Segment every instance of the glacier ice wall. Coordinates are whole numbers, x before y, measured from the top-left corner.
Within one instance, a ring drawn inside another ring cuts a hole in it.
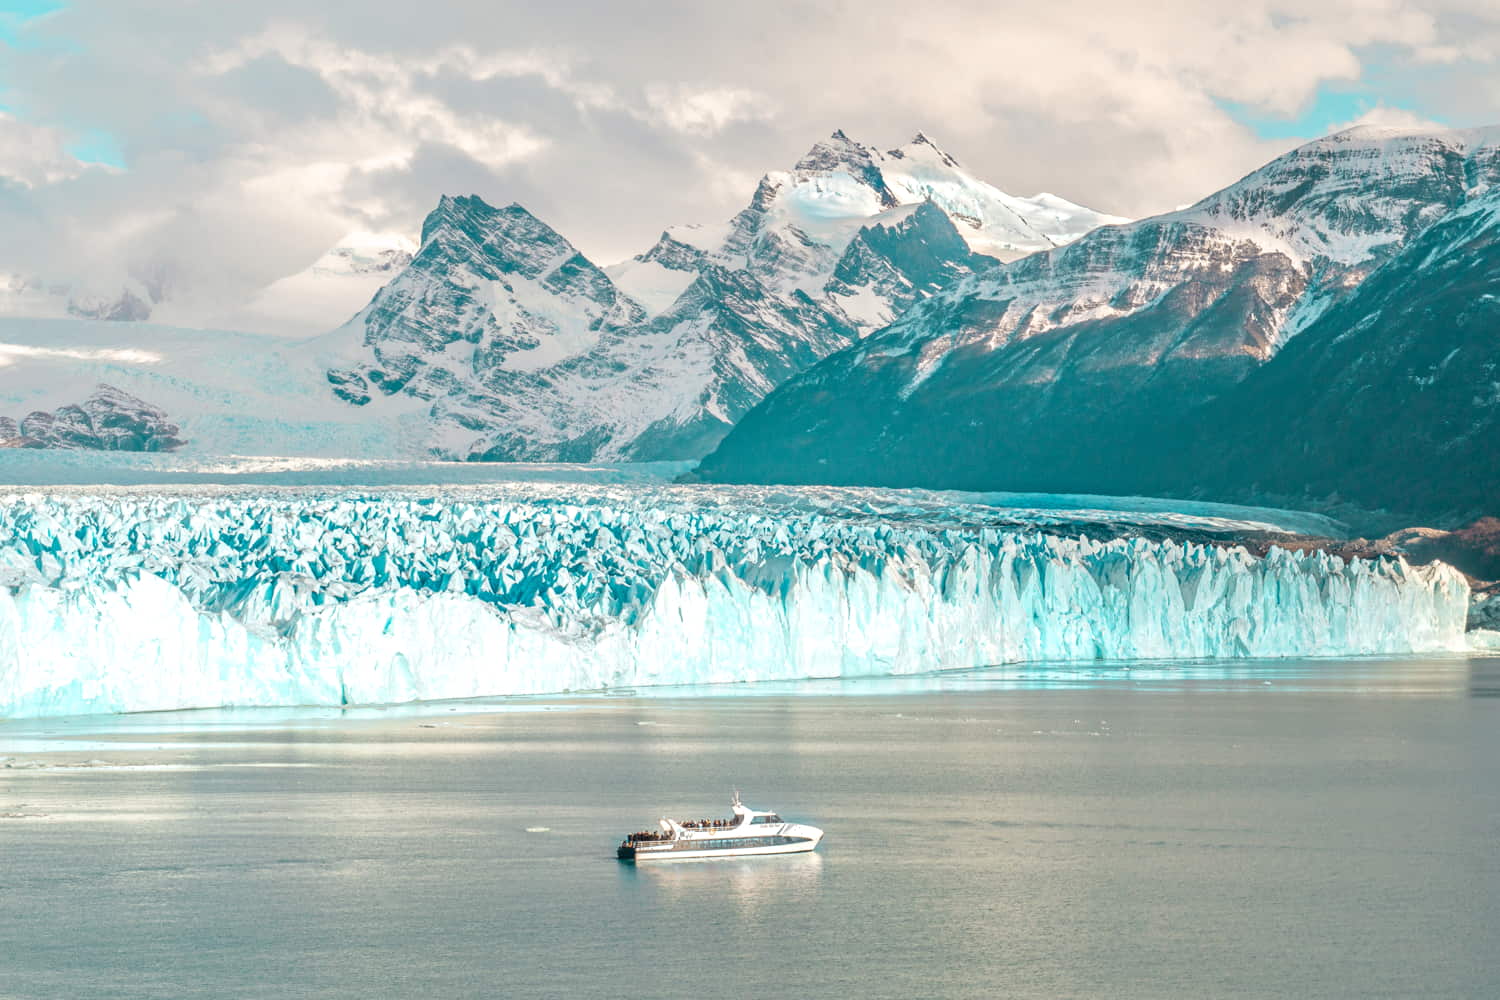
[[[959,504],[937,510],[879,503],[734,502],[729,490],[512,486],[495,495],[313,494],[303,491],[17,495],[0,497],[0,717],[218,706],[375,703],[647,685],[906,673],[1034,660],[1343,655],[1461,649],[1469,588],[1452,569],[1271,550],[1263,559],[1237,547],[1125,537],[1102,542],[991,522]]]

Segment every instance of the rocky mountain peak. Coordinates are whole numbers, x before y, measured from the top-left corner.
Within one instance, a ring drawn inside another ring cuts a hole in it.
[[[576,258],[579,268],[593,272],[599,270],[584,258],[568,241],[519,203],[512,203],[502,208],[495,208],[476,195],[457,197],[444,195],[423,223],[421,249],[414,260],[417,265],[428,270],[465,265],[487,275],[519,273],[528,277],[536,277]]]
[[[445,194],[440,197],[438,204],[424,219],[421,230],[420,243],[423,247],[428,244],[434,234],[445,227],[456,226],[463,216],[467,214],[467,203],[472,201],[484,205],[483,201],[476,196],[454,196]]]
[[[837,130],[827,139],[816,144],[798,161],[793,170],[793,176],[802,179],[810,176],[845,173],[873,189],[883,207],[893,207],[900,203],[887,186],[878,164],[879,153],[874,149],[863,145],[849,138],[842,130]]]
[[[1304,144],[1173,217],[1221,227],[1234,227],[1262,245],[1300,261],[1329,260],[1345,266],[1386,258],[1472,194],[1500,180],[1500,153],[1492,130],[1444,130],[1359,126]]]
[[[794,169],[812,171],[833,169],[849,165],[862,166],[873,162],[872,157],[873,150],[851,139],[841,130],[836,130],[827,139],[816,142],[797,163]]]
[[[513,202],[502,208],[491,206],[479,196],[473,194],[464,196],[442,195],[436,207],[425,218],[422,228],[421,244],[424,248],[434,237],[446,231],[454,231],[474,236],[502,228],[517,228],[552,231],[533,216],[523,205]]]
[[[144,321],[150,317],[153,305],[127,287],[116,298],[103,298],[81,294],[70,297],[67,307],[68,313],[79,318],[123,322]]]
[[[899,160],[915,156],[933,158],[943,165],[956,170],[962,169],[958,161],[938,145],[924,131],[918,131],[907,144],[888,151],[886,155],[891,158]]]

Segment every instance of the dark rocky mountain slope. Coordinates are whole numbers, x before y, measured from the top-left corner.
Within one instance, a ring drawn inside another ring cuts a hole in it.
[[[916,305],[895,323],[788,381],[751,411],[699,468],[701,478],[724,481],[845,483],[1055,492],[1198,494],[1220,499],[1326,498],[1457,517],[1496,496],[1493,383],[1497,360],[1491,214],[1500,168],[1500,133],[1357,129],[1304,146],[1187,210],[1127,225],[1101,228],[1073,244],[970,277]]]
[[[50,411],[34,410],[18,421],[0,416],[0,447],[158,452],[173,450],[183,444],[178,425],[168,420],[165,411],[113,386],[100,383],[93,393],[79,404],[67,404]]]

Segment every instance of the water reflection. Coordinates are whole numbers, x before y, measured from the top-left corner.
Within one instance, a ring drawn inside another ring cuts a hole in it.
[[[621,883],[632,888],[647,887],[659,893],[665,902],[677,905],[708,900],[727,900],[743,915],[749,916],[768,904],[785,905],[788,901],[818,893],[823,881],[825,860],[817,851],[792,855],[648,862],[643,864],[618,863]]]
[[[770,697],[886,696],[937,693],[1095,689],[1149,692],[1333,693],[1366,696],[1500,697],[1500,657],[1454,654],[1445,656],[1275,660],[1197,660],[1016,664],[904,676],[834,678],[709,685],[642,687],[586,693],[501,697],[381,706],[273,708],[224,708],[168,712],[6,720],[0,719],[0,752],[148,748],[127,741],[144,737],[239,734],[238,746],[251,746],[242,735],[252,731],[311,730],[345,731],[351,723],[380,723],[394,719],[437,720],[482,714],[565,712],[640,704],[663,699],[749,699]],[[172,750],[194,746],[173,741]]]
[[[1468,693],[1471,698],[1500,697],[1500,656],[1491,656],[1487,657],[1474,657],[1469,662],[1470,667]]]
[[[1500,657],[1454,654],[1418,657],[1380,657],[1325,659],[1123,661],[1015,664],[905,676],[836,678],[748,684],[637,688],[633,694],[640,698],[868,695],[872,696],[979,691],[1075,690],[1113,688],[1146,691],[1236,691],[1338,692],[1369,695],[1488,696],[1500,682]]]
[[[550,701],[534,697],[488,698],[381,705],[333,707],[313,706],[250,708],[231,707],[133,713],[11,719],[0,718],[0,752],[77,751],[115,749],[164,749],[249,747],[257,744],[247,741],[200,743],[174,741],[169,744],[134,742],[140,738],[185,735],[212,738],[216,733],[237,734],[259,731],[278,732],[283,729],[344,731],[350,723],[375,723],[404,719],[437,721],[444,716],[492,715],[506,713],[569,712],[584,707],[560,694]],[[106,741],[85,738],[108,737]]]

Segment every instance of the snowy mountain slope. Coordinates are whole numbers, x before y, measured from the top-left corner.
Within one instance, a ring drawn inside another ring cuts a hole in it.
[[[409,269],[379,293],[369,308],[326,341],[348,361],[329,363],[330,379],[343,399],[361,406],[394,393],[432,400],[435,450],[452,457],[497,460],[655,460],[697,456],[708,450],[736,418],[780,381],[854,339],[858,332],[843,314],[797,290],[779,292],[748,268],[731,269],[706,258],[695,260],[682,291],[653,317],[557,235],[516,206],[497,212],[476,199],[464,199],[465,212],[509,221],[479,227],[463,239],[446,239],[441,207],[425,229],[423,246]],[[507,230],[518,219],[526,223],[521,234]],[[892,294],[911,295],[891,278]],[[373,354],[373,361],[357,361],[361,349]]]
[[[655,317],[675,303],[697,276],[699,267],[697,260],[690,267],[670,268],[653,259],[639,259],[633,258],[605,267],[605,272],[620,290],[642,306],[649,317]]]
[[[884,326],[916,302],[938,292],[964,276],[991,267],[989,258],[972,252],[950,217],[932,202],[921,202],[881,212],[858,230],[848,243],[823,287],[823,296],[862,333]]]
[[[1127,221],[1082,207],[1050,194],[1018,199],[974,177],[921,132],[908,144],[885,152],[858,143],[839,131],[813,146],[790,171],[773,171],[763,177],[749,205],[724,227],[677,227],[668,230],[651,250],[616,267],[623,276],[637,263],[654,263],[669,269],[692,270],[705,258],[729,267],[744,267],[784,290],[799,288],[815,296],[829,278],[850,242],[865,226],[887,224],[901,218],[887,213],[927,202],[943,211],[972,252],[1007,261],[1071,241],[1091,229]]]
[[[1359,126],[1304,145],[1174,216],[1210,225],[1231,236],[1241,235],[1304,264],[1322,257],[1348,266],[1380,259],[1500,177],[1500,127],[1440,131],[1384,126]]]
[[[790,381],[749,414],[700,469],[706,477],[733,481],[854,482],[1126,493],[1146,490],[1162,467],[1178,459],[1162,430],[1240,381],[1437,221],[1462,208],[1500,178],[1500,132],[1427,132],[1358,128],[1301,147],[1187,210],[1124,225],[1101,228],[1070,244],[965,279],[908,310],[897,322]]]
[[[33,411],[54,411],[89,398],[102,383],[138,399],[180,428],[183,455],[246,455],[424,457],[428,419],[419,401],[394,400],[379,414],[364,413],[332,397],[325,375],[305,344],[271,336],[169,327],[145,323],[0,318],[0,414],[18,419]]]
[[[959,232],[974,251],[1008,261],[1034,252],[1066,244],[1099,227],[1125,223],[1127,219],[1097,212],[1046,192],[1027,198],[1012,196],[970,175],[955,159],[935,145],[925,134],[919,132],[910,143],[881,155],[878,167],[887,187],[901,205],[930,199],[958,223]]]
[[[494,461],[664,460],[705,453],[739,415],[783,379],[853,339],[853,331],[805,297],[786,299],[772,295],[750,273],[707,266],[672,308],[646,324],[605,329],[595,349],[542,370],[517,372],[500,365],[482,374],[476,387],[435,401],[432,412],[439,426],[454,427],[446,447],[450,454]]]
[[[587,352],[598,345],[601,329],[643,321],[644,310],[614,287],[608,277],[558,234],[517,204],[496,210],[477,197],[444,197],[424,222],[421,247],[407,268],[380,290],[365,309],[326,339],[330,350],[373,355],[353,368],[333,370],[329,376],[341,398],[358,406],[368,403],[376,391],[432,399],[465,389],[501,366],[521,377]]]
[[[1460,523],[1494,510],[1500,497],[1500,186],[1493,186],[1426,231],[1293,340],[1275,358],[1193,415],[1177,432],[1194,475],[1164,466],[1158,479],[1162,490],[1180,493],[1202,487],[1223,495],[1271,494],[1342,501],[1403,514],[1415,520]],[[1267,449],[1266,442],[1289,442],[1292,446]]]
[[[1031,223],[1017,214],[1025,205],[972,178],[925,138],[883,154],[837,133],[808,152],[792,171],[767,174],[746,209],[725,226],[672,228],[645,254],[602,271],[518,205],[497,211],[477,198],[445,198],[424,225],[422,245],[408,268],[379,292],[368,308],[325,341],[328,375],[341,399],[364,407],[391,393],[432,401],[433,450],[448,457],[502,460],[659,460],[697,457],[709,450],[736,420],[777,384],[959,279],[995,264],[972,246],[1047,246],[1093,214],[1058,201]]]
[[[1005,261],[1059,245],[1097,227],[1127,221],[1078,206],[1046,193],[1033,199],[1016,198],[972,176],[953,158],[921,133],[904,146],[885,152],[855,142],[840,131],[814,146],[790,172],[768,174],[750,208],[735,219],[718,253],[731,258],[743,253],[750,265],[774,266],[781,247],[801,243],[799,233],[838,255],[858,228],[890,209],[929,201],[944,212],[973,250]]]
[[[1289,552],[1118,535],[1094,541],[1065,524],[1045,533],[1021,516],[974,503],[876,491],[771,491],[574,484],[450,491],[218,491],[14,493],[0,497],[0,717],[238,705],[357,704],[671,684],[910,673],[1013,662],[1115,659],[1345,655],[1463,649],[1469,589],[1453,568]]]

